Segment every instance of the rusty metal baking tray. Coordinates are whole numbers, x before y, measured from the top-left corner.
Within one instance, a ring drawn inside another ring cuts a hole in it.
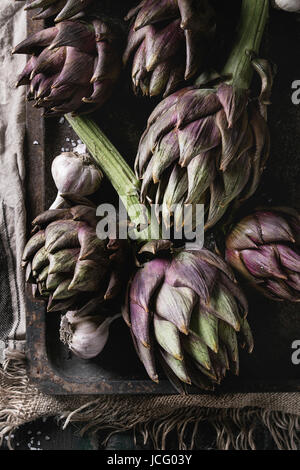
[[[100,357],[89,361],[82,360],[71,354],[59,340],[59,325],[60,319],[58,314],[46,314],[44,302],[33,300],[27,291],[27,347],[28,371],[31,381],[47,394],[140,394],[144,393],[161,394],[175,393],[166,379],[157,384],[152,383],[147,377],[135,354],[126,325],[121,320],[112,325],[110,340]],[[279,71],[273,92],[273,104],[270,110],[270,125],[272,137],[272,147],[271,158],[258,193],[243,211],[255,205],[272,204],[299,205],[299,195],[300,163],[299,159],[300,137],[299,127],[300,117],[300,108],[291,103],[291,84],[298,75],[298,64],[289,45],[299,44],[300,34],[298,25],[293,16],[273,12],[265,46],[269,56],[278,66]],[[294,365],[291,360],[293,341],[300,339],[300,305],[272,302],[250,291],[248,296],[250,301],[249,321],[253,330],[255,341],[255,350],[251,356],[241,353],[241,372],[239,377],[228,377],[216,392],[240,392],[300,391],[300,365]],[[27,165],[27,202],[28,222],[49,206],[55,195],[50,170],[52,157],[69,147],[67,140],[77,138],[66,122],[41,119],[40,111],[33,109],[29,104],[27,108],[27,128],[26,143]],[[155,103],[141,98],[134,98],[128,80],[121,80],[121,85],[110,102],[99,111],[95,117],[100,126],[129,162],[133,162],[138,141],[149,114]],[[106,182],[98,195],[102,201],[117,197]],[[36,30],[42,26],[28,18],[29,31]],[[123,13],[131,2],[119,0]]]

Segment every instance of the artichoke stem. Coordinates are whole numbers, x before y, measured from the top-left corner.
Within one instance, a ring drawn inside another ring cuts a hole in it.
[[[243,89],[249,89],[252,80],[253,72],[252,60],[253,56],[259,54],[260,47],[265,28],[269,13],[269,0],[243,0],[241,10],[241,14],[237,32],[237,36],[235,44],[228,60],[222,72],[222,75],[230,75],[231,79],[228,83]]]
[[[129,166],[118,151],[100,129],[94,121],[84,116],[72,116],[68,113],[65,117],[78,136],[86,146],[92,157],[96,163],[104,172],[117,192],[125,207],[129,215],[131,221],[136,228],[134,235],[137,242],[149,241],[153,238],[160,239],[159,230],[156,224],[150,224],[151,217],[149,208],[147,206],[147,215],[149,226],[143,230],[139,230],[139,226],[145,226],[145,212],[141,214],[138,208],[140,204],[140,183]]]

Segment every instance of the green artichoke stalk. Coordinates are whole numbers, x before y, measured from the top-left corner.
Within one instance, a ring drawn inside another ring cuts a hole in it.
[[[26,280],[33,285],[33,293],[35,297],[48,300],[48,312],[56,311],[79,310],[81,315],[86,314],[94,310],[106,300],[115,299],[121,292],[130,274],[130,267],[132,263],[130,246],[126,240],[104,239],[98,238],[96,228],[100,218],[96,217],[96,208],[90,201],[75,194],[69,194],[61,195],[67,203],[65,208],[51,209],[39,215],[33,222],[33,235],[28,242],[23,252],[23,266],[26,271]]]
[[[137,177],[142,181],[141,196],[142,203],[147,200],[163,207],[163,216],[167,225],[172,213],[172,207],[177,206],[174,223],[177,230],[182,222],[182,213],[186,204],[204,204],[206,211],[206,229],[211,228],[221,219],[232,204],[243,201],[251,196],[257,188],[269,154],[270,142],[266,119],[266,106],[269,102],[272,79],[271,68],[266,61],[253,58],[259,46],[267,16],[268,6],[267,1],[243,1],[238,40],[223,71],[224,80],[214,87],[196,85],[179,90],[162,101],[155,109],[149,119],[147,127],[140,141],[135,167]],[[253,67],[260,73],[262,80],[262,90],[259,99],[250,98],[249,86],[251,81]]]
[[[226,240],[226,260],[257,289],[266,296],[277,301],[287,300],[294,302],[300,302],[300,216],[299,211],[289,208],[273,208],[257,211],[240,221],[232,230]]]
[[[132,71],[132,80],[135,92],[141,91],[143,95],[156,96],[162,94],[166,96],[174,91],[187,80],[198,74],[203,64],[204,57],[208,54],[210,44],[215,32],[214,10],[208,0],[193,1],[189,0],[163,0],[159,2],[151,0],[141,1],[138,6],[132,9],[126,17],[133,22],[129,34],[127,47],[123,59],[125,65],[134,53]]]
[[[30,36],[14,48],[13,53],[29,54],[31,57],[17,80],[16,86],[29,85],[28,100],[34,100],[34,107],[45,108],[45,116],[57,116],[71,112],[79,114],[92,112],[102,106],[110,98],[121,69],[121,52],[119,44],[119,35],[110,24],[101,20],[95,19],[91,24],[80,21],[64,21],[54,26],[38,32]]]
[[[55,16],[55,22],[58,22],[82,15],[86,7],[91,4],[95,0],[29,0],[26,5],[25,10],[31,10],[40,9],[39,13],[33,19],[45,19],[50,17]]]
[[[239,364],[238,341],[251,352],[253,348],[253,341],[250,328],[246,319],[247,311],[247,301],[239,288],[229,267],[220,257],[204,249],[196,251],[179,250],[167,255],[163,252],[140,268],[134,277],[129,287],[128,300],[123,312],[124,319],[130,327],[136,350],[149,376],[153,381],[158,382],[157,361],[161,363],[167,375],[176,388],[182,392],[181,382],[210,390],[225,377],[228,370],[238,375]],[[143,247],[143,252],[152,251],[152,242]]]

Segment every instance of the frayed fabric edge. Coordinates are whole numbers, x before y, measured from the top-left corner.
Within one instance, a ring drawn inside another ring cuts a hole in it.
[[[259,425],[264,426],[269,432],[279,450],[298,450],[300,446],[300,416],[293,414],[253,407],[237,408],[224,408],[224,402],[220,408],[214,407],[189,406],[188,397],[181,397],[186,400],[181,408],[177,397],[106,396],[98,397],[60,397],[46,396],[30,385],[26,374],[25,357],[23,353],[15,350],[7,352],[5,361],[0,371],[0,446],[6,438],[9,449],[13,449],[12,435],[20,425],[45,416],[57,416],[65,428],[71,423],[83,423],[81,433],[90,432],[94,433],[105,430],[107,434],[106,441],[116,432],[132,430],[136,436],[141,435],[145,443],[151,441],[155,450],[167,450],[167,439],[171,432],[177,432],[179,450],[190,450],[194,448],[201,423],[209,423],[215,431],[215,449],[222,450],[256,450],[255,431]],[[172,400],[176,400],[176,406],[172,407]]]
[[[5,359],[0,370],[0,447],[2,446],[4,438],[7,438],[7,442],[9,449],[12,449],[11,437],[13,433],[19,426],[22,422],[20,415],[20,406],[28,393],[28,379],[26,374],[25,359],[24,353],[16,350],[12,351],[7,351]],[[32,394],[30,390],[30,395]]]
[[[143,437],[144,444],[151,441],[155,450],[167,450],[167,439],[170,434],[176,432],[178,440],[178,450],[194,450],[200,423],[209,423],[215,431],[215,450],[256,450],[257,446],[254,436],[256,429],[261,426],[268,430],[278,450],[300,450],[300,416],[276,411],[268,411],[257,408],[232,408],[224,409],[210,408],[206,409],[193,407],[175,410],[159,418],[142,421],[139,416],[133,417],[131,412],[121,412],[112,417],[110,404],[93,402],[86,405],[68,415],[62,414],[60,418],[64,421],[64,428],[70,423],[86,423],[81,430],[82,435],[88,432],[96,433],[102,431],[111,429],[103,443],[105,445],[111,436],[116,433],[133,430],[136,439],[139,434]],[[110,425],[107,421],[107,414],[110,414]]]

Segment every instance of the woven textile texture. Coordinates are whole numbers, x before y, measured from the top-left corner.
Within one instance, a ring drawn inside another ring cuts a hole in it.
[[[214,428],[216,437],[216,449],[234,449],[238,450],[255,449],[257,444],[253,437],[257,426],[264,426],[271,435],[278,449],[295,450],[300,449],[300,393],[288,394],[231,394],[220,396],[211,395],[177,396],[112,396],[47,396],[28,383],[23,353],[8,353],[4,368],[0,373],[0,443],[6,435],[10,446],[13,449],[13,442],[9,439],[18,426],[45,416],[59,416],[65,428],[69,423],[81,423],[82,432],[105,430],[108,438],[113,432],[132,429],[137,433],[141,433],[146,443],[150,439],[155,448],[164,450],[168,436],[172,431],[176,431],[180,450],[193,448],[199,424],[208,422]],[[188,425],[192,426],[193,432],[185,433]]]
[[[23,154],[25,123],[25,90],[15,88],[16,76],[14,70],[25,65],[25,57],[19,56],[16,60],[11,55],[12,44],[18,43],[24,36],[26,25],[26,19],[22,4],[6,0],[2,0],[0,8],[0,58],[1,64],[0,87],[0,251],[1,270],[0,279],[0,341],[7,340],[12,347],[15,340],[24,340],[25,332],[24,282],[20,262],[25,240],[25,203],[24,190],[25,168]]]

